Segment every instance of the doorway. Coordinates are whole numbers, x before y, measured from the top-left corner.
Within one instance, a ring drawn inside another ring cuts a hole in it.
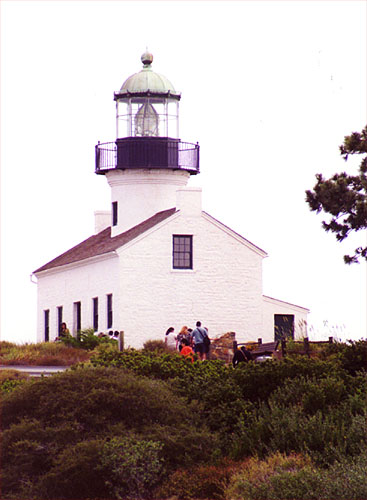
[[[284,314],[274,314],[274,340],[277,341],[292,339],[294,340],[294,324],[295,320],[294,315]]]

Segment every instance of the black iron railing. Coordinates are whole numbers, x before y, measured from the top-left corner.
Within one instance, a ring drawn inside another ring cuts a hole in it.
[[[96,163],[95,170],[97,174],[103,174],[108,171],[113,169],[154,168],[161,168],[185,170],[193,174],[199,173],[199,145],[185,142],[178,139],[155,137],[130,137],[126,138],[118,139],[113,143],[107,143],[99,144],[95,147],[96,159]]]

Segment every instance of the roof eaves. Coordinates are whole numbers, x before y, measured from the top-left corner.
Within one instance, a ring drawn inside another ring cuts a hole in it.
[[[92,257],[105,254],[112,252],[128,243],[153,227],[171,216],[176,212],[176,208],[172,208],[157,213],[148,219],[133,227],[123,233],[112,238],[111,235],[111,226],[105,229],[99,233],[88,238],[80,243],[39,268],[32,273],[35,274],[40,272],[86,260]]]
[[[251,242],[235,231],[209,214],[207,212],[203,211],[202,213],[218,226],[222,226],[222,228],[231,233],[244,242],[246,245],[250,247],[263,257],[267,257],[268,256],[267,252],[266,252],[256,245]]]
[[[305,307],[301,306],[300,306],[296,304],[285,301],[268,296],[264,295],[263,294],[263,298],[269,302],[282,304],[296,308],[304,311],[309,313],[310,311],[311,310]]]

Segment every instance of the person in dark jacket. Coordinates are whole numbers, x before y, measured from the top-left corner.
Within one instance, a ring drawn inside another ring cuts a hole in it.
[[[243,346],[239,349],[237,348],[234,354],[232,361],[233,367],[235,367],[241,362],[247,362],[253,359],[253,357],[250,350],[247,349],[246,346]]]

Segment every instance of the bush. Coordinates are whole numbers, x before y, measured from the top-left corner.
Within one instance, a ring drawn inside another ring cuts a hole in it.
[[[344,461],[337,463],[330,469],[316,469],[308,458],[301,455],[293,455],[287,456],[277,453],[262,461],[255,459],[250,459],[246,468],[232,477],[231,483],[225,491],[225,498],[248,500],[265,500],[269,499],[276,500],[317,500],[362,500],[367,498],[367,484],[365,480],[367,471],[367,461],[365,455],[354,461]]]
[[[269,398],[269,402],[273,402],[279,405],[289,406],[294,405],[300,405],[304,413],[310,415],[314,414],[319,410],[327,413],[331,408],[338,407],[342,402],[347,400],[350,394],[347,389],[346,385],[342,379],[327,375],[323,378],[319,379],[300,376],[294,379],[288,380],[273,392]]]
[[[346,456],[354,456],[359,454],[364,450],[367,437],[367,430],[365,424],[367,414],[366,410],[360,415],[353,415],[346,403],[324,414],[320,409],[311,415],[306,414],[300,405],[285,406],[279,405],[274,401],[261,405],[251,424],[243,427],[242,431],[239,435],[235,450],[235,456],[239,458],[250,455],[258,455],[262,457],[277,451],[288,454],[293,452],[300,453],[307,453],[320,465],[328,465]]]
[[[172,352],[172,350],[168,347],[167,346],[164,341],[160,340],[149,340],[144,343],[143,348],[143,352],[152,352],[165,353]]]
[[[46,424],[54,420],[77,421],[87,431],[99,431],[103,425],[105,427],[122,421],[129,427],[139,428],[154,423],[163,423],[167,425],[177,424],[183,419],[188,421],[197,404],[188,405],[186,401],[173,394],[168,385],[160,381],[135,376],[119,369],[86,368],[68,371],[35,381],[29,385],[21,387],[17,391],[4,397],[2,403],[2,423],[4,428],[25,418],[33,418]]]
[[[247,462],[246,467],[232,478],[231,483],[225,491],[225,498],[249,500],[256,499],[262,500],[269,499],[290,499],[295,500],[300,498],[317,499],[319,490],[319,483],[315,481],[311,483],[310,478],[317,479],[312,477],[312,469],[310,460],[306,457],[294,454],[287,456],[279,453],[275,453],[263,461],[256,458],[252,458]]]
[[[46,425],[36,420],[25,419],[12,425],[2,433],[1,448],[2,478],[2,493],[16,492],[16,498],[32,498],[33,487],[39,479],[52,465],[53,461],[64,448],[80,440],[81,430],[76,423],[50,422]]]
[[[114,438],[105,444],[102,450],[101,457],[101,464],[107,475],[110,479],[106,482],[114,498],[122,499],[125,498],[148,498],[151,494],[152,490],[162,477],[164,462],[162,455],[163,444],[150,440],[135,439],[130,437]]]
[[[137,376],[118,369],[89,367],[72,370],[46,378],[35,380],[4,396],[1,401],[3,434],[2,451],[3,490],[9,496],[14,495],[18,498],[68,498],[75,500],[77,491],[84,498],[105,498],[92,495],[88,487],[94,468],[101,464],[101,459],[89,461],[88,450],[96,451],[96,445],[88,445],[89,441],[105,442],[113,438],[124,439],[128,437],[136,442],[159,442],[168,472],[180,464],[190,466],[212,460],[212,456],[218,453],[218,435],[209,431],[204,421],[197,424],[196,417],[203,411],[196,401],[190,402],[174,393],[167,383]],[[85,472],[86,479],[76,476],[78,467]],[[116,475],[109,479],[113,488]],[[87,475],[88,465],[93,462],[93,467]],[[61,476],[69,471],[66,479]],[[81,463],[76,455],[80,452]]]
[[[287,358],[279,362],[268,361],[262,364],[246,363],[241,363],[233,372],[233,380],[242,390],[243,397],[253,402],[266,401],[271,395],[276,390],[280,387],[287,381],[301,376],[318,379],[333,376],[337,378],[342,378],[342,369],[334,362],[329,362],[305,358],[291,359]]]
[[[9,370],[5,369],[0,371],[0,389],[3,394],[11,392],[17,387],[25,383],[29,378],[29,376],[16,370]]]
[[[69,334],[59,338],[59,342],[65,345],[73,347],[79,349],[92,350],[101,345],[107,344],[113,346],[116,350],[118,346],[117,340],[107,335],[101,336],[96,335],[93,328],[88,328],[77,333],[76,337],[74,337]]]
[[[219,465],[204,465],[196,467],[193,469],[184,469],[180,468],[167,477],[154,493],[154,498],[163,499],[161,498],[198,499],[208,499],[215,500],[224,498],[224,493],[230,482],[232,475],[238,470],[241,464],[227,461]]]
[[[73,499],[99,499],[116,498],[110,496],[108,487],[106,483],[106,472],[101,470],[101,456],[105,442],[100,439],[87,440],[68,446],[56,457],[52,466],[39,480],[33,487],[33,494],[37,494],[38,498]]]

